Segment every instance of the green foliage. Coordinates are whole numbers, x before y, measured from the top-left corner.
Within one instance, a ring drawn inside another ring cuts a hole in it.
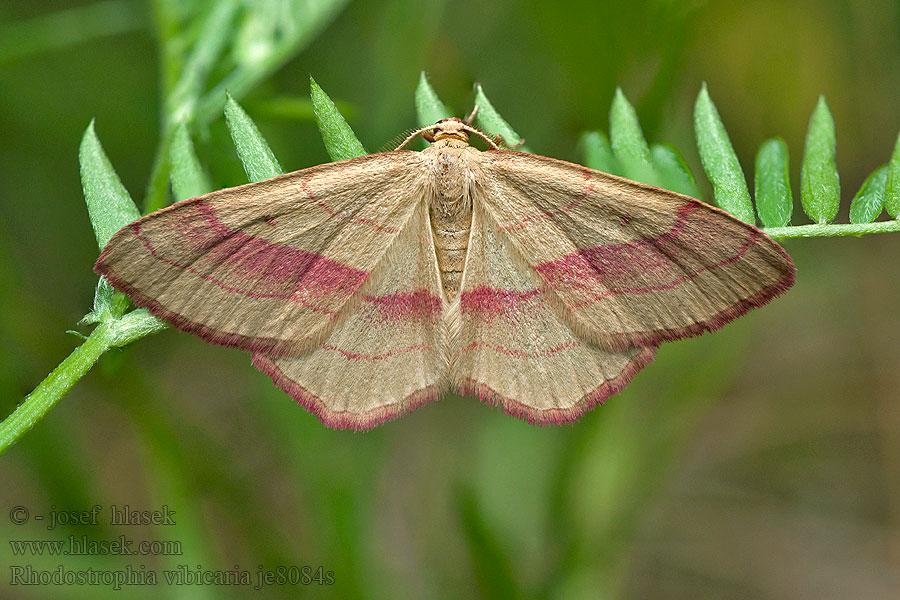
[[[96,134],[93,120],[85,132],[79,150],[79,157],[81,177],[87,207],[99,249],[103,248],[115,232],[140,217],[140,212],[121,182],[104,151]]]
[[[840,200],[840,182],[835,160],[836,137],[834,120],[823,96],[820,96],[816,107],[810,119],[806,140],[801,171],[801,203],[804,210],[811,220],[818,224],[831,223],[838,213]]]
[[[885,209],[892,218],[897,219],[900,215],[900,135],[899,135],[888,166],[888,173],[885,188]]]
[[[744,175],[727,133],[718,112],[709,95],[704,82],[696,100],[694,115],[695,133],[697,146],[703,166],[713,186],[716,204],[736,217],[748,223],[755,223],[755,215]]]
[[[617,88],[609,114],[610,142],[612,150],[623,171],[625,177],[653,185],[661,185],[661,180],[651,163],[650,150],[642,130],[635,110],[625,97],[621,90]]]
[[[781,138],[774,138],[766,141],[761,145],[756,157],[755,194],[757,209],[761,221],[767,227],[782,227],[788,225],[791,219],[793,202],[791,193],[789,173],[789,153],[787,145]]]
[[[501,136],[503,143],[507,148],[523,152],[532,152],[525,144],[524,141],[500,115],[493,106],[483,91],[481,85],[475,85],[475,106],[477,110],[475,116],[475,124],[488,134]]]
[[[692,173],[685,160],[672,145],[664,144],[654,144],[650,149],[650,155],[652,164],[659,177],[661,187],[697,198],[701,197]]]
[[[312,77],[310,77],[310,93],[318,127],[327,151],[332,160],[336,161],[365,155],[367,152],[333,102],[328,96],[318,85]]]
[[[578,149],[584,165],[590,168],[616,175],[622,175],[622,170],[614,154],[609,141],[605,133],[600,131],[592,131],[583,133],[578,142]]]
[[[196,155],[194,147],[186,123],[177,124],[172,142],[170,154],[171,163],[170,168],[170,176],[174,199],[178,201],[202,195],[213,190],[212,186]]]
[[[882,211],[884,204],[885,188],[888,172],[888,165],[883,165],[869,175],[851,202],[850,211],[850,222],[856,224],[872,223]]]
[[[256,125],[232,97],[228,95],[226,100],[225,111],[226,122],[238,155],[250,182],[259,181],[273,177],[283,173],[281,166],[268,144],[259,131]]]

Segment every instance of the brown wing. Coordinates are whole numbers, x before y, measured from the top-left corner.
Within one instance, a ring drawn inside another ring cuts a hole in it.
[[[551,305],[546,287],[537,273],[521,260],[481,202],[475,202],[471,236],[459,301],[451,309],[451,385],[463,394],[472,394],[489,403],[502,406],[504,411],[534,423],[552,423],[571,422],[627,385],[636,372],[652,360],[656,348],[605,349],[579,338]]]
[[[275,358],[260,354],[254,354],[253,364],[272,378],[275,383],[329,427],[366,429],[436,399],[446,389],[448,368],[445,347],[444,309],[433,243],[424,203],[420,203],[404,230],[395,240],[361,291],[361,301],[339,320],[322,346],[302,356],[290,358]]]
[[[109,242],[96,263],[95,270],[156,315],[211,342],[274,355],[295,355],[315,347],[328,333],[345,306],[368,278],[393,240],[400,234],[422,197],[420,158],[416,152],[388,152],[317,166],[256,183],[223,190],[184,201],[151,214],[120,230]]]
[[[491,151],[482,153],[479,198],[497,222],[501,233],[543,280],[576,332],[599,344],[613,348],[656,344],[713,330],[788,289],[794,282],[794,266],[784,250],[758,229],[698,200],[554,159],[519,152]]]

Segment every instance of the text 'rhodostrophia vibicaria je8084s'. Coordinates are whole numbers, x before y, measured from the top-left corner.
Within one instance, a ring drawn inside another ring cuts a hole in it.
[[[502,149],[460,119],[447,119],[417,132],[433,144],[421,152],[400,149],[318,166],[179,202],[126,226],[109,241],[94,269],[139,304],[177,327],[211,342],[250,351],[253,364],[327,426],[365,429],[439,398],[447,390],[476,396],[532,423],[569,423],[628,384],[635,373],[651,361],[659,344],[713,330],[788,289],[794,282],[794,265],[781,247],[756,228],[698,200],[555,159]],[[483,136],[491,148],[485,152],[469,145],[469,133]]]

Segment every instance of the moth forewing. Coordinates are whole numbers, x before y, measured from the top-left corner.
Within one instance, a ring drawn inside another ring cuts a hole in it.
[[[500,229],[561,302],[568,319],[580,335],[606,347],[623,349],[636,345],[652,345],[713,330],[788,289],[794,282],[794,267],[786,252],[761,231],[693,198],[549,158],[516,152],[485,152],[483,168],[486,178],[484,200]]]
[[[392,152],[361,157],[320,166],[186,200],[146,216],[122,229],[110,240],[94,268],[140,305],[181,329],[194,333],[211,342],[274,355],[295,356],[316,348],[357,293],[419,203],[416,179],[421,176],[420,156],[413,152]]]

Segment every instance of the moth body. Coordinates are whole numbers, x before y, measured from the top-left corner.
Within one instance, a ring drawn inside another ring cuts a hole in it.
[[[422,157],[427,165],[427,176],[433,183],[433,187],[425,191],[436,256],[444,297],[450,303],[458,296],[467,253],[472,222],[473,204],[472,191],[473,177],[472,168],[477,162],[478,150],[469,146],[467,142],[454,137],[436,140],[434,144],[422,152]]]

